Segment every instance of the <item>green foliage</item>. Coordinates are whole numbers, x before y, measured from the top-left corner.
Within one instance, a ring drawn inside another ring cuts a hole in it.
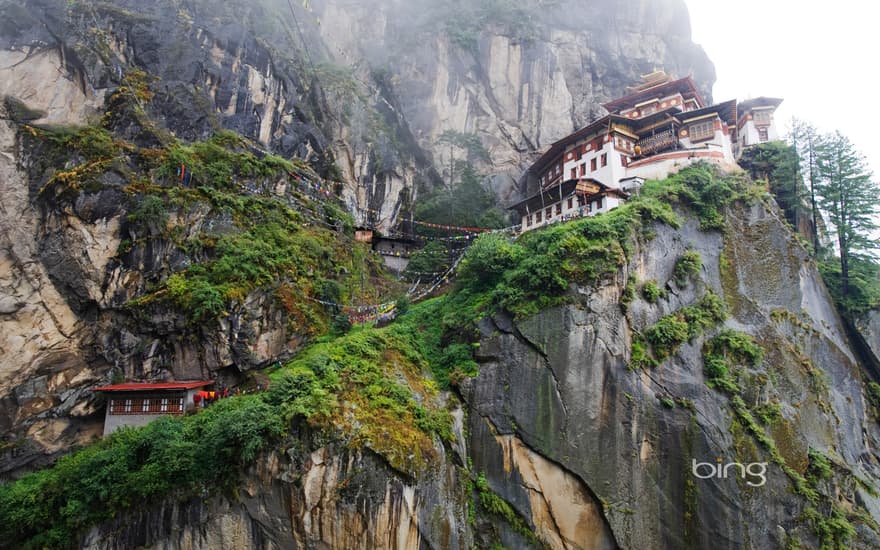
[[[722,230],[724,225],[722,213],[723,208],[738,199],[745,198],[754,193],[754,187],[748,179],[736,176],[722,176],[717,168],[707,163],[698,163],[666,179],[663,183],[658,198],[672,204],[681,204],[689,207],[698,215],[701,230]]]
[[[489,233],[480,235],[469,248],[458,269],[458,280],[459,284],[477,289],[486,289],[494,287],[504,276],[508,271],[514,269],[525,257],[526,251],[503,234]]]
[[[820,481],[824,481],[830,479],[833,473],[831,463],[825,455],[818,451],[812,448],[808,450],[809,465],[807,472],[807,479],[811,484],[815,485]]]
[[[669,315],[662,318],[645,332],[645,336],[647,340],[652,346],[655,353],[661,359],[669,355],[679,345],[688,339],[689,329],[688,324],[677,315]]]
[[[866,388],[868,399],[874,407],[880,409],[880,384],[872,381],[867,383]]]
[[[632,343],[631,358],[628,368],[631,370],[646,369],[657,367],[660,363],[651,355],[649,346],[642,336],[634,336]]]
[[[662,360],[674,353],[679,345],[699,335],[704,331],[721,322],[726,318],[727,314],[723,301],[715,293],[707,292],[696,304],[682,308],[674,313],[664,316],[644,332],[645,341],[651,345],[651,350],[655,359]]]
[[[474,322],[478,314],[474,311],[468,313],[463,306],[464,301],[459,294],[458,299],[441,298],[415,305],[393,325],[389,328],[398,337],[407,341],[412,348],[418,349],[420,356],[431,370],[438,383],[444,388],[459,382],[465,377],[476,376],[478,367],[473,356],[473,346],[467,342],[468,335],[460,332],[462,328]],[[451,341],[454,339],[466,341]]]
[[[748,172],[754,180],[760,180],[767,181],[770,189],[784,213],[788,222],[797,227],[801,218],[807,214],[805,199],[807,193],[799,168],[799,157],[795,147],[780,141],[775,141],[753,145],[744,150],[739,161],[740,166]]]
[[[880,214],[880,190],[863,157],[846,137],[837,132],[820,138],[815,146],[815,192],[818,203],[834,232],[839,269],[831,270],[827,265],[823,272],[835,276],[830,282],[834,288],[838,304],[846,311],[856,311],[871,307],[878,298],[878,267],[876,260],[880,245],[874,234],[879,228],[877,218]],[[867,281],[858,281],[863,275],[867,275]]]
[[[635,299],[636,295],[635,289],[636,287],[636,278],[633,274],[627,278],[627,281],[623,291],[621,294],[620,303],[625,308]]]
[[[177,495],[182,498],[198,495],[205,489],[230,488],[238,482],[240,469],[253,462],[257,455],[281,436],[283,429],[281,417],[269,406],[257,397],[247,397],[224,399],[196,416],[181,418],[163,417],[141,429],[123,429],[86,449],[62,458],[53,468],[30,474],[15,482],[0,485],[0,534],[5,544],[20,548],[57,548],[75,546],[79,536],[87,527],[169,495]]]
[[[285,418],[303,417],[315,426],[331,424],[351,436],[350,445],[366,445],[384,456],[394,467],[406,472],[419,469],[432,451],[432,434],[449,441],[452,437],[452,420],[447,410],[430,405],[436,390],[423,381],[422,372],[438,351],[413,327],[393,325],[380,329],[359,328],[331,341],[317,344],[304,351],[280,371],[272,374],[273,382],[268,393],[268,401],[283,408]],[[399,381],[400,375],[410,381],[408,385]],[[407,315],[419,314],[417,307]]]
[[[532,543],[538,543],[537,535],[534,532],[517,512],[502,498],[490,489],[484,474],[480,473],[477,477],[475,485],[479,495],[479,501],[482,508],[487,512],[503,519],[518,533],[523,536]]]
[[[483,185],[481,177],[469,162],[453,159],[451,171],[451,178],[455,183],[445,188],[437,189],[416,205],[415,215],[418,219],[439,224],[446,224],[458,226],[490,228],[501,228],[508,225],[506,213],[498,207],[495,195]],[[438,232],[424,227],[419,227],[418,232],[430,235]]]
[[[781,404],[777,401],[773,401],[755,407],[753,411],[755,415],[763,424],[768,425],[782,418],[782,413]]]
[[[763,358],[763,351],[755,342],[751,336],[731,329],[725,329],[706,343],[703,348],[704,366],[708,386],[725,392],[731,395],[739,394],[740,388],[736,380],[734,370],[742,366],[757,366]],[[775,407],[771,407],[759,415],[766,424],[775,417]]]
[[[845,513],[836,505],[831,508],[830,514],[825,515],[814,507],[807,507],[803,513],[803,517],[813,528],[819,538],[821,550],[847,550],[851,548],[848,543],[856,532],[854,527],[848,520]]]
[[[134,209],[127,217],[127,219],[132,229],[141,234],[161,234],[165,231],[169,217],[165,202],[159,197],[151,195],[143,198]]]
[[[293,172],[296,166],[288,160],[273,155],[252,152],[244,139],[233,131],[223,130],[217,132],[210,140],[186,145],[176,141],[168,146],[163,158],[156,168],[156,177],[172,181],[178,179],[178,170],[183,164],[192,176],[191,186],[205,185],[216,189],[235,190],[240,183],[254,179],[277,178]]]
[[[689,278],[698,276],[702,266],[702,258],[698,252],[691,250],[687,250],[677,259],[674,270],[674,278],[679,286],[684,286]]]
[[[414,280],[420,277],[419,273],[439,273],[445,271],[448,267],[450,257],[448,248],[442,241],[432,240],[412,255],[404,275],[410,279]],[[425,276],[421,276],[424,281]]]
[[[660,299],[666,299],[668,295],[668,291],[659,287],[655,280],[650,280],[645,282],[641,291],[642,295],[647,302],[652,304],[656,303]]]
[[[857,315],[880,307],[880,264],[869,259],[855,257],[851,257],[848,264],[848,289],[844,291],[840,260],[835,257],[823,256],[819,262],[819,269],[823,279],[837,305],[843,311],[853,315]]]

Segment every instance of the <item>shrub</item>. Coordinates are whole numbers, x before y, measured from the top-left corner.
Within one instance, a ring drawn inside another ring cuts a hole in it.
[[[165,231],[168,219],[168,213],[166,209],[165,202],[159,197],[152,195],[143,198],[137,205],[127,219],[133,229],[138,233],[161,234]]]
[[[687,250],[677,259],[674,270],[674,277],[679,286],[684,286],[689,278],[697,276],[702,268],[702,260],[699,253],[692,250]]]
[[[689,328],[687,323],[676,315],[669,315],[662,318],[645,332],[645,336],[647,340],[653,347],[660,357],[666,357],[679,345],[688,339],[689,332]]]
[[[652,304],[656,303],[660,299],[664,299],[668,296],[668,292],[664,289],[660,288],[654,280],[648,280],[642,287],[642,295],[647,302]]]
[[[500,281],[507,270],[516,267],[526,254],[523,248],[502,234],[489,233],[478,236],[469,248],[466,255],[462,260],[458,270],[459,283],[476,288],[491,288]]]

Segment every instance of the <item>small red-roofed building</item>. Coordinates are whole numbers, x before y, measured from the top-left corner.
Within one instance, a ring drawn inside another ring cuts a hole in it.
[[[197,381],[184,381],[145,383],[123,383],[97,387],[93,389],[106,395],[107,401],[104,430],[105,436],[124,426],[143,426],[162,415],[181,415],[196,408],[195,396],[214,385],[214,381],[201,380]]]

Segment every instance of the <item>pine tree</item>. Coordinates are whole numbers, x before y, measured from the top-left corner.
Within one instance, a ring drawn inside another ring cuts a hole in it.
[[[801,160],[801,173],[808,186],[813,233],[813,239],[814,251],[818,254],[821,248],[818,220],[820,214],[816,194],[816,189],[818,177],[817,155],[816,148],[821,139],[817,130],[811,123],[797,119],[793,119],[790,134],[791,141]]]
[[[840,269],[840,294],[845,304],[851,296],[851,262],[861,260],[868,260],[880,247],[871,234],[878,229],[876,218],[880,213],[880,191],[865,163],[864,159],[849,140],[839,132],[821,137],[821,143],[812,140],[812,150],[815,162],[815,194],[836,235]]]

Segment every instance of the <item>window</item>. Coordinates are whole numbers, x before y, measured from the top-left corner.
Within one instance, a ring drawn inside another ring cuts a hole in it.
[[[567,207],[568,209],[572,209],[573,207],[573,198],[568,198],[567,203]]]
[[[541,223],[542,221],[542,213],[543,212],[539,211],[535,214],[535,217],[536,223]]]
[[[577,197],[578,201],[578,205],[579,207],[583,207],[585,204],[585,199],[583,196],[579,196]]]
[[[572,179],[576,179],[577,177],[577,169],[578,168],[574,167],[570,169],[570,178]]]
[[[601,166],[603,167],[607,166],[607,153],[602,153],[601,158]]]
[[[552,207],[547,207],[545,210],[545,216],[548,221],[552,216]]]
[[[592,158],[590,162],[590,170],[592,171],[596,171],[597,169],[597,160],[596,158]]]
[[[529,214],[526,218],[526,226],[531,226],[532,224],[532,216],[530,215]]]
[[[689,133],[691,141],[704,140],[714,138],[715,130],[714,120],[711,120],[694,124],[689,126]]]
[[[768,131],[767,127],[758,127],[759,141],[764,142],[768,141]]]
[[[585,163],[580,165],[580,176],[585,176],[586,172],[586,165]]]
[[[620,158],[621,166],[623,167],[627,167],[628,163],[628,160],[626,156],[625,155],[621,155]]]
[[[771,121],[771,114],[769,110],[761,110],[753,112],[753,120],[756,125],[769,125]]]
[[[562,203],[560,202],[555,205],[555,213],[556,215],[560,215],[562,212]]]
[[[598,209],[602,209],[603,207],[603,198],[600,197],[598,201]]]

